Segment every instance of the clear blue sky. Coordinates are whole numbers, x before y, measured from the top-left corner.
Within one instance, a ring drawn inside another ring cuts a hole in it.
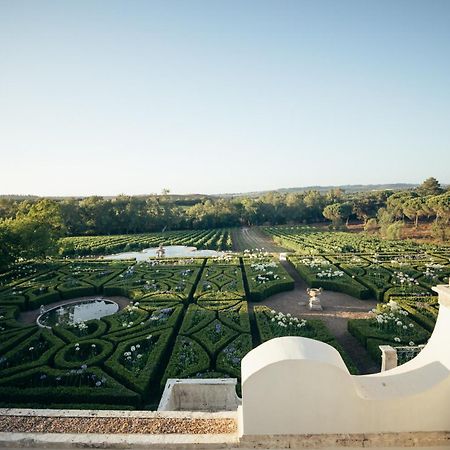
[[[398,182],[419,182],[432,175],[444,183],[450,183],[450,0],[427,0],[420,1],[224,0],[190,1],[0,0],[0,192],[43,195],[138,194],[160,192],[165,186],[175,193],[210,193],[250,191],[292,186]]]

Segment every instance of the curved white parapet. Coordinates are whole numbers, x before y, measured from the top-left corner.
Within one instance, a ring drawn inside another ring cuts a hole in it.
[[[434,332],[424,350],[413,360],[397,368],[373,375],[357,376],[350,375],[340,355],[333,347],[318,341],[297,337],[276,338],[261,345],[246,355],[242,361],[242,405],[239,412],[240,435],[274,435],[417,432],[450,431],[450,286],[439,286],[433,289],[439,294],[440,311]]]

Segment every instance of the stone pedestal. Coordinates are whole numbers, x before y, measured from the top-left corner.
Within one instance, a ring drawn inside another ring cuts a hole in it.
[[[379,347],[381,351],[382,355],[382,361],[381,370],[382,372],[388,370],[395,368],[398,364],[397,352],[396,349],[389,345],[380,345]]]
[[[323,310],[322,306],[318,297],[311,297],[309,303],[310,310],[318,310],[322,311]]]

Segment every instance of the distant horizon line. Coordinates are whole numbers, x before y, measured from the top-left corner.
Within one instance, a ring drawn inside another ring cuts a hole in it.
[[[136,194],[119,193],[117,194],[82,194],[78,195],[74,194],[53,194],[49,195],[29,194],[0,194],[0,198],[10,197],[53,198],[77,198],[100,197],[113,197],[124,196],[137,197],[160,196],[208,196],[212,197],[225,196],[236,196],[261,194],[273,192],[284,193],[291,191],[296,191],[327,190],[339,188],[345,191],[345,189],[357,189],[364,188],[364,190],[378,190],[383,187],[388,191],[390,186],[392,188],[404,189],[413,188],[418,186],[422,183],[416,183],[399,182],[395,183],[344,184],[338,185],[313,185],[289,187],[285,187],[273,189],[267,189],[251,191],[215,193],[211,194],[195,192],[187,193],[178,193],[169,191],[167,194],[154,192],[150,193]],[[441,187],[448,187],[450,183],[444,183],[440,182]]]

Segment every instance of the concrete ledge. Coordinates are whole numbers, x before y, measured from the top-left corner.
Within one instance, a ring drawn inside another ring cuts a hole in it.
[[[326,449],[345,448],[349,449],[370,448],[378,450],[413,449],[417,450],[434,449],[450,449],[450,432],[444,431],[442,432],[419,432],[351,434],[321,434],[299,435],[282,435],[264,436],[258,435],[241,437],[239,448],[244,449],[262,448],[267,449],[282,449],[286,448],[309,449]]]
[[[87,448],[125,450],[123,449],[165,449],[169,450],[212,449],[278,449],[293,448],[309,450],[317,449],[328,450],[339,448],[353,449],[370,448],[374,450],[403,450],[407,449],[422,450],[450,449],[450,432],[438,432],[428,433],[417,433],[350,434],[262,436],[248,436],[243,439],[239,440],[237,434],[217,435],[179,435],[175,434],[161,435],[117,434],[113,435],[83,434],[17,433],[0,433],[0,449],[15,448],[66,449]]]

